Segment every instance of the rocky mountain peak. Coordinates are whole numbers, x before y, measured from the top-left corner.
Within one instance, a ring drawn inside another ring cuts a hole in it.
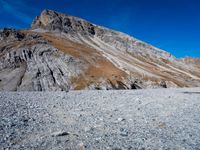
[[[94,36],[100,40],[101,40],[107,44],[109,44],[118,49],[125,51],[131,51],[130,53],[141,54],[146,56],[147,54],[151,56],[152,55],[163,56],[167,58],[171,57],[171,55],[170,54],[166,52],[156,48],[148,44],[134,38],[124,33],[116,31],[100,26],[96,25],[85,20],[80,18],[68,15],[58,12],[50,10],[43,10],[40,16],[36,17],[32,24],[32,29],[40,29],[52,32],[57,32],[66,34],[69,37],[71,37],[77,40],[82,41],[82,37],[85,38],[94,38]]]
[[[54,23],[54,18],[57,17],[58,17],[58,15],[55,11],[47,10],[43,10],[41,13],[41,15],[36,17],[32,24],[32,28],[34,29],[39,28],[48,28],[49,25]]]
[[[41,15],[36,17],[32,24],[32,29],[38,29],[38,28],[51,31],[55,31],[69,33],[79,33],[85,35],[94,35],[95,33],[95,26],[91,23],[79,18],[67,15],[50,10],[43,10],[41,14]]]

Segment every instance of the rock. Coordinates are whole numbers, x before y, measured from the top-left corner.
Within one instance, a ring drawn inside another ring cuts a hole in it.
[[[123,118],[119,118],[117,119],[119,122],[124,121],[126,120]]]
[[[86,145],[85,147],[84,143],[80,142],[82,143],[77,144],[77,148],[80,150],[85,150],[86,149]]]
[[[94,127],[85,127],[84,131],[86,132],[90,132],[94,130]]]
[[[0,72],[0,76],[5,79],[0,82],[0,90],[13,91],[60,91],[64,90],[67,91],[69,90],[70,76],[73,75],[78,75],[81,70],[80,66],[75,65],[81,60],[75,58],[71,59],[71,56],[65,55],[63,52],[57,51],[57,49],[50,45],[42,44],[36,44],[29,48],[15,48],[9,51],[9,55],[4,54],[8,56],[4,59],[0,59],[0,64],[0,68],[5,68]],[[66,70],[61,72],[63,77],[60,76],[60,70]],[[69,59],[71,61],[68,63]],[[12,82],[8,81],[12,80]],[[38,39],[33,39],[36,40]]]
[[[126,129],[122,128],[120,130],[120,135],[123,136],[128,136],[128,131]]]
[[[65,131],[57,131],[59,132],[55,132],[51,135],[54,136],[65,136],[70,135],[70,133]]]
[[[161,87],[166,88],[167,88],[167,85],[165,81],[161,81],[160,84]]]

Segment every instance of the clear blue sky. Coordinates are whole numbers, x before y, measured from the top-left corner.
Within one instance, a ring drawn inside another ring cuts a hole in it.
[[[200,57],[200,0],[0,0],[0,28],[6,27],[23,28],[29,28],[32,21],[43,9],[50,9],[76,16],[83,18],[91,22],[127,33],[137,38],[169,52],[178,57],[191,56],[196,57]]]

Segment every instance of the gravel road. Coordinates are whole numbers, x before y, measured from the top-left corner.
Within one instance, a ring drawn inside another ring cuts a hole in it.
[[[178,150],[183,149],[200,150],[200,88],[195,88],[191,89],[169,89],[113,91],[83,91],[57,92],[12,92],[4,92],[0,93],[0,149],[35,149],[44,150],[48,149],[57,150],[85,150],[109,149],[114,150],[126,149],[135,150],[158,149],[163,149],[168,150],[173,149]]]

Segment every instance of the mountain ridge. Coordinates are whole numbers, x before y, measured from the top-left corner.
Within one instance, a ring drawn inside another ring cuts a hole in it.
[[[121,32],[116,31],[96,25],[82,19],[50,10],[45,10],[33,21],[31,29],[25,30],[15,30],[5,29],[0,32],[0,76],[0,90],[35,91],[49,91],[74,89],[78,90],[85,89],[128,89],[170,87],[193,87],[200,86],[200,70],[198,60],[194,60],[178,59],[169,53]]]
[[[52,17],[52,16],[56,17],[54,16],[58,16],[61,15],[59,16],[70,18],[78,21],[79,22],[80,20],[80,24],[78,24],[78,26],[81,26],[81,23],[92,26],[93,28],[97,28],[97,29],[99,28],[110,32],[117,33],[127,38],[129,38],[137,40],[139,42],[141,42],[150,47],[154,47],[156,49],[165,53],[168,53],[171,57],[171,54],[167,52],[158,48],[157,48],[150,44],[146,42],[144,42],[129,35],[125,33],[111,29],[110,29],[106,27],[100,26],[92,23],[84,19],[79,18],[74,16],[69,15],[65,15],[65,14],[59,12],[46,9],[41,12],[40,16],[37,16],[33,22],[31,26],[32,29],[39,27],[39,28],[43,28],[43,26],[39,25],[38,27],[37,21],[41,22],[39,23],[45,22],[44,20],[46,19],[39,19],[42,18],[44,16],[48,16],[48,15]],[[50,27],[44,27],[48,30],[56,31],[56,27],[52,27],[53,29],[48,28]],[[61,28],[63,27],[58,27],[58,29]],[[54,17],[53,21],[56,19]],[[64,23],[68,23],[70,22],[66,22]],[[94,32],[93,30],[93,34],[95,34]],[[48,20],[47,17],[46,20]],[[60,22],[62,20],[61,18]],[[55,24],[55,22],[52,23]],[[46,24],[49,25],[49,23]],[[77,26],[77,24],[75,25]]]

